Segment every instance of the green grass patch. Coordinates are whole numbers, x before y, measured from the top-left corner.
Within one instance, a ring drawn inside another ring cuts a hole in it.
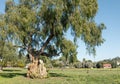
[[[16,68],[8,68],[4,69],[1,73],[0,71],[0,84],[120,84],[120,69],[62,69],[64,70],[58,69],[49,69],[49,77],[45,79],[32,79],[26,78],[26,74],[27,70],[26,69]]]

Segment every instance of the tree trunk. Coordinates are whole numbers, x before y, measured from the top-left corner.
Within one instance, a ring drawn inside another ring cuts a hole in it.
[[[46,68],[44,65],[43,61],[38,59],[38,57],[35,58],[34,55],[30,54],[29,53],[29,57],[31,61],[31,62],[28,67],[27,77],[34,78],[46,78],[47,77],[47,73]],[[38,54],[41,55],[48,44],[54,36],[53,32],[52,34],[53,31],[51,31],[51,35],[48,37],[46,41],[43,45],[41,49],[40,49]],[[29,46],[28,51],[30,51],[30,47]]]
[[[35,56],[31,55],[30,54],[31,62],[28,66],[28,68],[27,77],[34,78],[46,78],[47,76],[47,72],[45,67],[43,61],[38,59],[39,58],[35,58],[33,57]]]

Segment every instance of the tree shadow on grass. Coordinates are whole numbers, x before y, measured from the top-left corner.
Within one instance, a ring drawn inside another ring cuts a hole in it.
[[[49,76],[52,77],[69,77],[67,75],[60,73],[49,73]]]
[[[26,73],[11,73],[7,72],[9,73],[0,73],[0,76],[6,78],[12,78],[17,76],[21,76],[26,77]],[[68,77],[68,76],[61,73],[57,74],[59,73],[49,73],[49,76],[52,77]]]
[[[18,69],[12,69],[14,68],[10,69],[12,68],[6,68],[8,69],[3,69],[1,73],[0,74],[1,77],[8,78],[12,78],[18,76],[24,76],[25,78],[26,74],[27,73],[22,73],[22,70]]]
[[[27,73],[0,73],[0,76],[6,78],[12,78],[18,76],[24,76],[25,78],[26,74]]]
[[[20,70],[14,69],[16,70],[10,69],[3,69],[3,71],[9,72],[18,71],[22,71]]]

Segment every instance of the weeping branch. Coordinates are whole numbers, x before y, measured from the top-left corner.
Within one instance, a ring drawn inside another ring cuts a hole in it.
[[[51,41],[54,36],[55,35],[50,35],[46,41],[41,48],[39,52],[41,54],[47,46],[50,41]]]

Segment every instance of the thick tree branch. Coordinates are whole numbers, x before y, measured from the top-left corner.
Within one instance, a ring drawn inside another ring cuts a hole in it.
[[[42,53],[47,46],[50,41],[51,41],[54,36],[55,35],[51,34],[43,45],[40,50],[39,53],[42,54]]]
[[[49,43],[53,38],[55,36],[54,31],[54,24],[52,22],[52,28],[50,30],[50,35],[46,41],[41,48],[39,54],[43,54],[42,53]]]

